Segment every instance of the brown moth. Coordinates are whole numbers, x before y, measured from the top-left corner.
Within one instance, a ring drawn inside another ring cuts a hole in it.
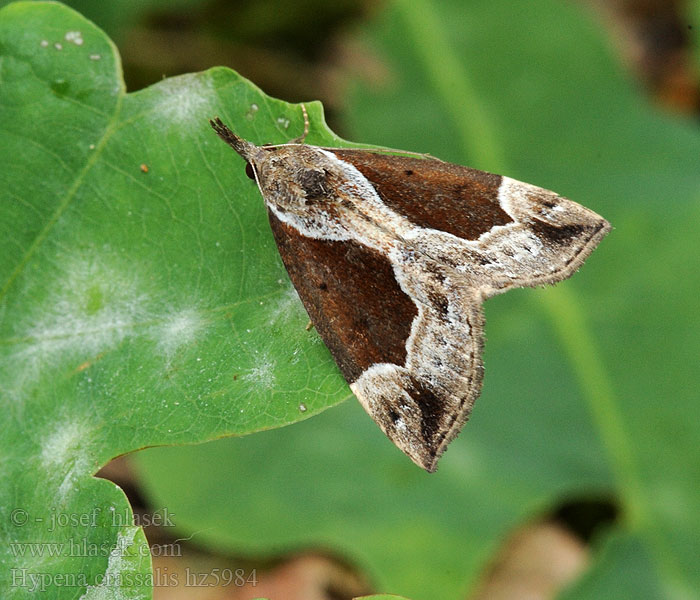
[[[283,261],[314,326],[330,350],[357,399],[393,443],[421,467],[432,473],[443,451],[465,423],[480,392],[483,376],[482,351],[484,335],[483,300],[512,288],[555,283],[572,275],[609,231],[610,223],[589,209],[549,191],[519,181],[427,157],[388,154],[370,150],[320,147],[304,144],[302,138],[285,144],[258,146],[237,136],[218,118],[210,122],[216,133],[247,162],[247,173],[256,180],[268,210],[270,224]]]

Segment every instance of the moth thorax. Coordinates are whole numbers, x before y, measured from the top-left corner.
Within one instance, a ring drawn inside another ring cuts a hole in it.
[[[328,180],[329,176],[328,172],[324,169],[314,169],[304,168],[298,174],[298,182],[304,194],[307,204],[314,203],[328,197],[331,187]]]

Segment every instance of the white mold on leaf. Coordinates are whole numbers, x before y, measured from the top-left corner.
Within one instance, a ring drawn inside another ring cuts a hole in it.
[[[115,546],[109,554],[108,563],[105,573],[100,579],[101,583],[97,585],[88,587],[85,593],[81,596],[79,600],[126,600],[135,598],[133,591],[127,594],[123,591],[121,583],[126,583],[128,579],[125,575],[131,571],[132,567],[128,560],[130,547],[134,544],[135,537],[139,527],[123,527],[118,533]]]
[[[184,122],[199,122],[206,117],[212,88],[211,81],[201,75],[195,74],[188,74],[166,79],[155,86],[152,90],[159,92],[158,108],[162,114],[158,121],[171,127],[180,125]]]
[[[158,345],[159,349],[165,356],[169,363],[178,350],[193,343],[203,328],[204,324],[200,315],[195,309],[185,309],[166,316],[163,322],[157,326],[152,330],[152,334]]]

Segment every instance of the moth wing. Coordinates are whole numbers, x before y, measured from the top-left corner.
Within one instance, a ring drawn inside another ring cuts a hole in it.
[[[423,256],[404,262],[393,263],[380,253],[354,242],[333,242],[303,236],[269,212],[271,227],[283,261],[311,319],[361,404],[389,438],[418,465],[433,472],[439,457],[467,419],[481,387],[482,373],[483,319],[478,295],[470,288],[447,289],[443,282],[450,269]],[[456,310],[448,323],[443,322],[448,305]]]
[[[331,149],[333,153],[340,159],[353,165],[373,186],[386,206],[393,211],[407,218],[417,226],[449,233],[466,240],[475,240],[495,226],[503,226],[514,220],[498,203],[498,191],[502,180],[500,176],[434,159],[387,155],[352,149]]]
[[[349,383],[355,382],[366,369],[377,363],[391,363],[403,365],[406,359],[406,343],[409,338],[413,321],[418,312],[416,305],[401,288],[395,278],[392,266],[388,259],[372,249],[351,241],[335,242],[306,237],[268,211],[270,223],[282,260],[314,326],[333,355],[341,371]]]
[[[425,159],[403,156],[392,156],[351,149],[332,149],[338,158],[353,165],[371,182],[385,204],[417,225],[433,232],[441,232],[468,242],[462,246],[461,265],[473,263],[481,269],[484,298],[513,287],[531,286],[560,281],[575,272],[610,229],[609,223],[594,212],[553,192],[508,178],[430,158]],[[458,253],[451,256],[432,255],[437,260],[452,260],[457,265],[461,263]],[[455,247],[448,238],[447,244]]]

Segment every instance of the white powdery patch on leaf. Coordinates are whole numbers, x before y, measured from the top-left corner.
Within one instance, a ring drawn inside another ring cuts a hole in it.
[[[99,585],[88,587],[85,593],[81,596],[79,600],[125,600],[134,598],[133,587],[128,595],[124,592],[122,584],[128,585],[129,578],[125,576],[133,570],[129,560],[129,548],[134,544],[134,540],[139,527],[125,527],[119,531],[115,547],[111,550],[108,560],[108,565]]]
[[[165,124],[180,125],[184,122],[195,122],[201,125],[201,120],[207,118],[212,90],[212,85],[210,79],[197,74],[188,74],[166,79],[155,86],[153,90],[159,92],[158,107],[163,114],[161,118],[166,119]]]
[[[287,321],[295,319],[300,320],[308,319],[308,316],[304,308],[300,298],[294,286],[288,283],[278,298],[269,302],[267,307],[262,307],[267,309],[269,317],[268,324],[272,325],[281,320]]]
[[[9,400],[18,400],[27,386],[36,384],[42,373],[55,367],[76,368],[84,361],[90,360],[114,347],[136,331],[138,323],[154,317],[148,307],[149,298],[143,291],[141,280],[134,268],[115,264],[94,254],[59,258],[54,276],[49,280],[33,282],[23,293],[28,299],[38,297],[43,300],[35,306],[29,301],[26,315],[14,328],[17,341],[7,359],[0,362],[0,378],[10,383],[7,390]]]
[[[60,420],[54,427],[53,431],[44,438],[41,451],[41,463],[50,476],[59,473],[65,473],[58,489],[58,496],[59,500],[65,499],[73,489],[77,479],[88,475],[90,461],[85,449],[87,441],[90,437],[90,431],[75,421]],[[68,465],[68,472],[63,471]]]
[[[90,464],[89,457],[84,454],[79,454],[74,459],[74,463],[64,477],[59,486],[57,498],[59,502],[65,502],[66,499],[76,487],[77,483],[80,478],[88,476]]]
[[[136,322],[150,318],[151,314],[146,307],[147,297],[141,290],[139,278],[132,268],[121,268],[96,259],[81,257],[68,263],[50,287],[52,293],[39,308],[33,326],[28,327],[27,336],[35,341],[34,346],[38,351],[64,349],[74,346],[92,351],[102,350],[122,340]]]
[[[256,392],[270,390],[272,389],[276,381],[276,377],[274,371],[275,364],[266,357],[262,357],[257,365],[250,369],[240,378],[251,386],[252,390]]]
[[[152,334],[158,345],[159,350],[164,354],[168,363],[179,349],[193,343],[203,328],[204,324],[199,313],[191,308],[169,314],[163,323],[153,329]]]
[[[79,451],[81,444],[88,436],[88,432],[75,421],[60,421],[55,426],[55,430],[46,436],[42,444],[41,459],[43,466],[49,469],[66,462]]]

